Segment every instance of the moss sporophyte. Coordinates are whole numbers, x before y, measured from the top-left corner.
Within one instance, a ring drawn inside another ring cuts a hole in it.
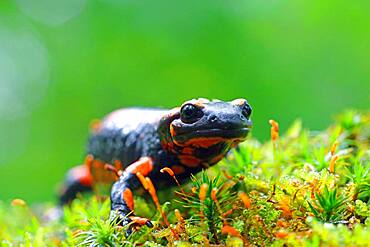
[[[59,220],[45,220],[43,214],[54,207],[50,204],[34,207],[21,200],[14,200],[12,205],[0,203],[0,237],[2,246],[130,246],[134,245],[157,246],[298,246],[370,246],[370,159],[369,146],[370,132],[369,113],[350,111],[337,116],[335,123],[325,130],[312,132],[303,128],[301,122],[295,122],[286,133],[275,133],[277,120],[273,125],[271,140],[262,143],[252,138],[241,144],[218,164],[192,177],[188,183],[181,183],[181,179],[168,163],[162,174],[172,181],[175,186],[163,189],[156,188],[157,184],[144,176],[139,179],[146,189],[147,199],[142,196],[132,195],[139,215],[151,219],[153,227],[131,223],[132,233],[127,236],[128,225],[122,226],[115,224],[109,219],[110,203],[106,198],[82,194],[68,206],[64,207],[64,217]],[[118,172],[113,168],[113,175]]]

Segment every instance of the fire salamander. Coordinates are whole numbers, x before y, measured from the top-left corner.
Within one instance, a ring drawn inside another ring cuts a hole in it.
[[[119,218],[121,224],[125,225],[134,220],[139,224],[152,226],[151,222],[147,219],[135,216],[134,211],[133,191],[141,186],[140,178],[147,177],[158,187],[171,185],[174,181],[167,175],[159,171],[168,166],[180,182],[185,180],[194,174],[220,161],[228,152],[232,148],[245,139],[252,125],[250,117],[252,111],[251,107],[245,99],[238,99],[228,102],[217,100],[209,100],[200,98],[188,101],[171,110],[138,108],[121,109],[113,112],[93,126],[87,149],[87,157],[84,164],[73,168],[69,172],[60,196],[60,201],[62,205],[74,199],[77,193],[91,190],[95,185],[100,183],[113,184],[111,190],[111,217]],[[106,170],[108,168],[119,172],[114,173]]]

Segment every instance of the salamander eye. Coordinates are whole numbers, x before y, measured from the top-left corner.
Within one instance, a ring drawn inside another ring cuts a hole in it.
[[[186,104],[181,108],[180,113],[181,121],[185,123],[192,123],[198,120],[203,114],[202,110],[192,104]]]
[[[244,116],[245,117],[248,119],[250,116],[252,112],[252,109],[250,105],[246,103],[243,107],[242,112],[242,113]]]

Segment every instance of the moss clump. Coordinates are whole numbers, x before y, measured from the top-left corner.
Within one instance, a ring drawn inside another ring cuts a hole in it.
[[[129,237],[125,236],[126,227],[112,225],[107,218],[109,214],[109,201],[90,197],[81,198],[74,201],[71,206],[64,209],[64,217],[59,220],[45,220],[39,216],[52,209],[52,205],[43,205],[39,208],[29,207],[21,200],[15,200],[11,206],[0,203],[0,232],[1,246],[120,246],[124,245],[167,246],[216,245],[239,246],[243,245],[262,246],[268,245],[279,246],[367,246],[370,242],[370,156],[369,148],[370,132],[370,115],[349,111],[337,117],[336,123],[323,132],[313,132],[302,128],[301,122],[296,121],[285,135],[280,135],[276,121],[270,121],[274,124],[271,129],[272,141],[261,143],[251,138],[217,165],[198,175],[180,189],[161,197],[162,207],[170,223],[170,227],[165,225],[160,214],[155,211],[151,201],[138,198],[141,213],[151,218],[154,224],[153,229],[144,226],[135,230]]]

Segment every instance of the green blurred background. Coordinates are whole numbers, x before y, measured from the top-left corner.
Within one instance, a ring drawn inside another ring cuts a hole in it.
[[[127,106],[154,106],[173,107],[190,98],[199,97],[217,98],[227,100],[242,97],[248,98],[254,109],[253,118],[255,123],[253,135],[261,140],[267,139],[269,134],[268,119],[273,118],[279,121],[283,130],[296,118],[302,118],[306,127],[313,129],[323,129],[330,123],[334,114],[350,107],[365,109],[370,105],[370,0],[342,1],[252,0],[246,1],[224,0],[146,1],[132,0],[102,0],[98,1],[76,0],[1,0],[0,5],[0,200],[7,200],[20,197],[30,202],[53,200],[57,186],[68,168],[82,161],[90,120],[100,117],[114,109]]]

